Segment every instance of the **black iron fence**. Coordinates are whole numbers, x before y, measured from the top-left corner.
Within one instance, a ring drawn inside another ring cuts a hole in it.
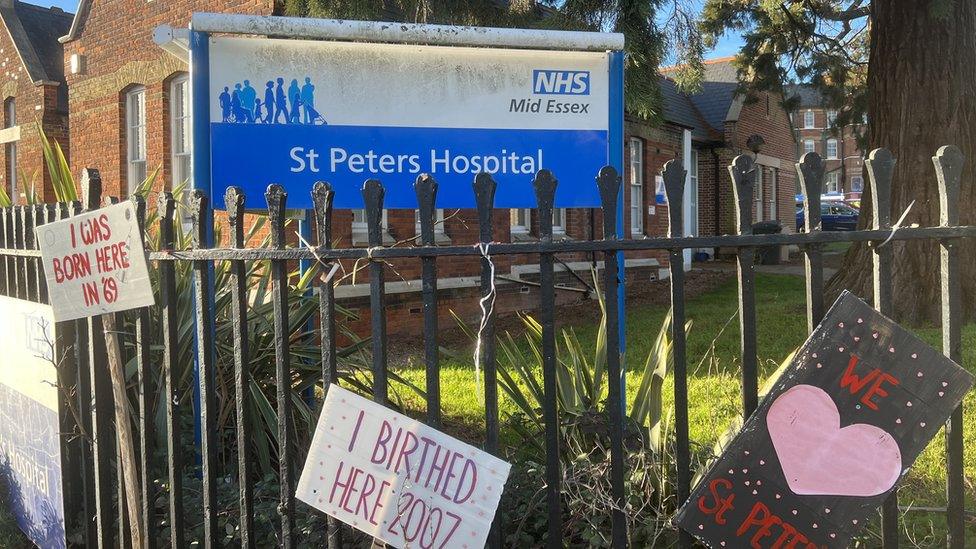
[[[160,194],[155,225],[146,231],[159,241],[149,256],[158,271],[157,312],[146,309],[129,314],[129,352],[136,369],[129,391],[139,443],[141,494],[124,494],[118,481],[117,447],[113,425],[113,395],[106,367],[101,320],[95,318],[58,326],[68,360],[59,368],[67,509],[72,542],[89,547],[111,547],[127,538],[123,498],[138,497],[149,548],[157,545],[164,528],[173,547],[187,547],[189,525],[202,523],[204,547],[232,544],[255,546],[255,457],[249,442],[254,433],[245,404],[250,385],[248,317],[251,312],[248,279],[257,263],[269,276],[273,307],[266,329],[273,332],[278,446],[277,538],[281,546],[293,547],[300,539],[294,498],[296,451],[291,393],[296,362],[310,360],[290,353],[289,263],[300,259],[326,265],[339,260],[367,261],[370,287],[372,396],[378,403],[389,404],[384,280],[388,261],[409,259],[421,261],[428,424],[442,426],[439,368],[437,259],[465,256],[482,258],[481,291],[486,297],[493,289],[491,256],[512,255],[539,258],[546,463],[545,473],[549,547],[564,543],[557,399],[554,261],[558,253],[602,253],[606,310],[609,439],[612,530],[608,536],[615,548],[628,545],[619,335],[617,299],[622,289],[618,251],[667,250],[673,267],[683,265],[683,250],[709,247],[735,250],[738,275],[738,315],[740,320],[742,410],[747,416],[758,406],[755,247],[771,245],[799,245],[805,259],[808,328],[813,330],[825,313],[822,247],[831,242],[866,242],[874,245],[874,303],[882,313],[891,312],[891,241],[928,240],[941,247],[943,343],[946,356],[961,363],[961,299],[958,242],[976,237],[976,227],[957,225],[963,156],[955,147],[942,147],[933,159],[942,201],[942,225],[935,227],[892,228],[890,192],[894,158],[884,149],[875,150],[866,161],[874,215],[870,231],[821,232],[819,204],[825,167],[816,153],[807,154],[796,167],[805,199],[805,233],[753,235],[751,229],[755,167],[751,156],[738,156],[729,168],[736,202],[737,235],[683,237],[682,202],[686,174],[679,161],[668,162],[663,172],[670,216],[669,237],[619,241],[614,237],[621,178],[613,168],[603,168],[596,179],[603,205],[603,240],[565,242],[552,239],[552,211],[557,184],[553,174],[540,170],[534,181],[541,223],[539,241],[528,243],[493,243],[492,222],[495,182],[487,173],[474,180],[480,230],[480,245],[434,245],[436,181],[421,175],[415,183],[420,213],[420,247],[383,247],[381,229],[384,190],[380,180],[368,180],[363,187],[370,249],[332,249],[332,189],[324,182],[313,187],[318,247],[288,246],[285,229],[286,192],[272,184],[266,194],[270,247],[245,247],[244,215],[248,197],[232,187],[227,193],[229,248],[203,248],[215,220],[206,196],[197,190],[190,199],[193,247],[177,250],[176,199],[169,193]],[[0,294],[44,303],[48,299],[32,227],[96,208],[102,201],[98,172],[86,169],[83,179],[84,202],[0,208]],[[685,274],[681,267],[671,270],[676,495],[679,502],[688,498],[693,473],[690,449],[685,324]],[[955,411],[945,430],[948,546],[965,547],[962,409]],[[340,379],[334,280],[320,276],[316,289],[321,387]],[[485,409],[484,450],[499,453],[499,401],[496,362],[495,317],[493,310],[481,324],[482,345],[478,360],[483,373]],[[200,429],[197,454],[183,454],[191,409],[180,389],[177,345],[189,335],[180,320],[191,314],[197,347]],[[218,392],[214,347],[220,343],[232,345],[233,392],[220,397],[233,400],[235,438],[221,437],[217,431]],[[215,317],[210,302],[215,264],[227,269],[229,285],[221,294],[230,301],[231,342],[215,342]],[[239,520],[230,533],[219,527],[218,485],[235,476],[239,485]],[[893,495],[883,508],[883,546],[896,547],[899,533],[899,505]],[[179,299],[177,268],[191,265],[195,310]],[[150,408],[155,401],[164,403],[165,446],[157,448]],[[199,493],[187,493],[185,470],[199,465]],[[342,546],[340,526],[330,520],[326,535],[330,547]],[[496,522],[488,546],[500,547],[503,525]],[[161,348],[149,348],[149,333],[161,334]],[[150,471],[165,471],[163,483],[154,482]],[[142,220],[147,215],[144,201],[135,197]],[[324,539],[305,539],[311,546],[326,544]],[[685,534],[679,544],[690,547],[692,540]],[[189,507],[188,497],[203,502]]]

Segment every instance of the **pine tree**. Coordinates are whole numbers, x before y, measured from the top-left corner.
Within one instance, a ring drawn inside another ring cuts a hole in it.
[[[832,107],[839,110],[837,127],[867,115],[867,131],[863,138],[865,152],[881,146],[890,150],[897,159],[892,190],[892,216],[896,220],[912,201],[916,202],[904,224],[939,225],[938,191],[931,157],[942,144],[957,144],[969,160],[964,170],[960,209],[962,225],[976,224],[976,185],[972,184],[976,159],[976,1],[960,0],[706,0],[702,14],[702,39],[706,45],[728,30],[744,34],[745,46],[736,60],[749,86],[756,89],[777,89],[790,79],[811,82],[822,91]],[[897,316],[908,321],[939,319],[940,293],[938,247],[935,242],[895,242],[894,297]],[[872,253],[866,245],[854,245],[846,255],[843,266],[828,284],[828,293],[834,295],[847,288],[867,298],[872,295]],[[963,299],[967,317],[976,312],[976,242],[962,243]],[[860,227],[866,227],[871,219],[869,188],[862,200]]]

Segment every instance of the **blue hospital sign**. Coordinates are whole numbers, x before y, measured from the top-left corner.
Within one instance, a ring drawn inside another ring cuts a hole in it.
[[[555,202],[558,207],[593,207],[601,204],[593,177],[609,162],[608,141],[610,82],[607,52],[571,52],[222,37],[210,39],[210,112],[212,197],[221,208],[224,191],[231,184],[244,188],[250,207],[261,207],[266,186],[276,182],[289,189],[289,208],[312,208],[309,192],[316,181],[328,181],[336,190],[335,207],[362,208],[361,186],[366,179],[379,178],[386,188],[385,206],[391,208],[416,208],[412,182],[420,173],[431,173],[439,183],[438,207],[473,207],[475,203],[471,184],[477,172],[491,172],[498,183],[497,207],[533,207],[536,203],[531,181],[538,169],[547,168],[564,182],[584,182],[574,188],[561,187]]]
[[[61,467],[61,439],[58,408],[57,370],[55,364],[55,326],[52,307],[0,296],[0,346],[5,356],[0,362],[0,474],[8,490],[8,506],[23,531],[35,545],[45,548],[61,548],[66,547]]]

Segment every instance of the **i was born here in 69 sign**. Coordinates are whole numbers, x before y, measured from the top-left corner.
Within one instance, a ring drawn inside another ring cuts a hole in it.
[[[885,499],[972,386],[972,375],[853,295],[844,292],[800,350],[753,415],[700,482],[677,516],[676,523],[711,547],[796,548],[846,547]]]

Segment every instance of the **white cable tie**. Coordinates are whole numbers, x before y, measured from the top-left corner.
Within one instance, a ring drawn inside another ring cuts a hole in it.
[[[883,242],[876,247],[877,250],[886,245],[894,238],[896,231],[900,229],[902,224],[911,210],[915,203],[914,199],[907,207],[896,222],[892,227],[888,236]]]
[[[481,391],[480,375],[481,371],[480,367],[481,351],[483,339],[483,333],[487,326],[489,315],[493,314],[496,293],[495,276],[495,266],[490,255],[490,247],[491,243],[478,243],[475,247],[480,251],[481,255],[487,262],[489,266],[490,278],[490,285],[488,293],[479,300],[479,305],[482,315],[477,335],[474,356],[474,360],[476,372],[476,387],[479,392]]]

